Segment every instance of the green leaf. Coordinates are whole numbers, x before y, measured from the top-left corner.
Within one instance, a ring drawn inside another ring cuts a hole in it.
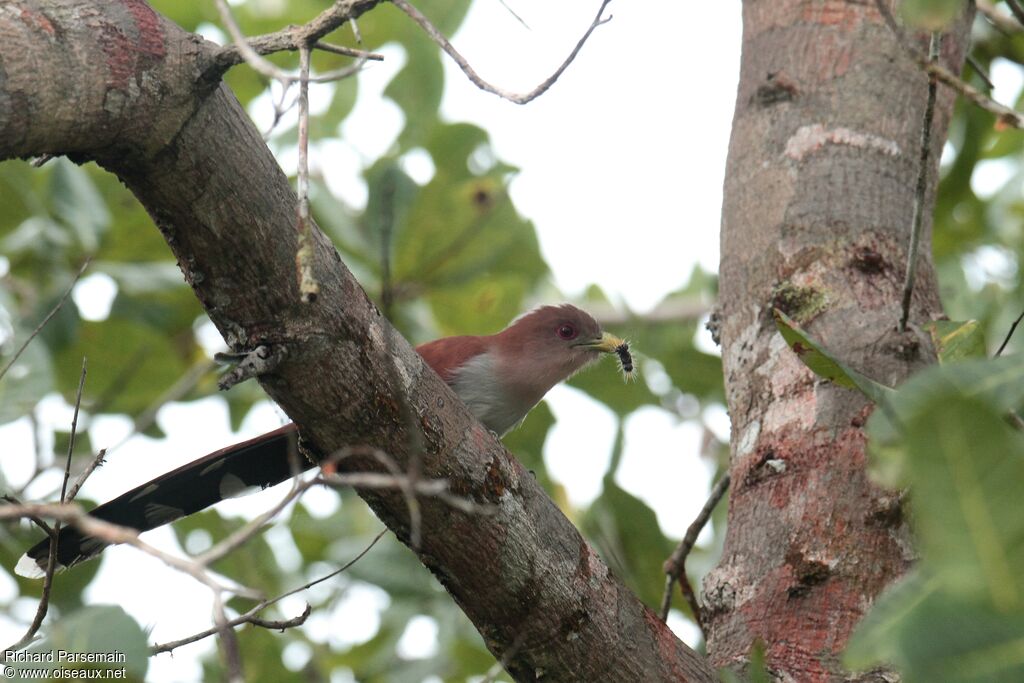
[[[16,362],[0,380],[0,425],[10,422],[30,413],[38,401],[55,388],[53,370],[50,356],[45,346],[36,338],[25,350]],[[10,358],[23,341],[23,337],[19,335],[0,357],[0,366],[6,365]]]
[[[124,668],[132,676],[142,679],[147,671],[149,658],[147,636],[140,626],[118,605],[90,605],[73,612],[53,622],[44,640],[30,647],[28,651],[46,654],[53,652],[56,661],[57,651],[86,654],[95,653],[110,653],[123,656],[124,662],[80,664],[64,664],[64,668],[115,671]],[[61,668],[61,662],[55,661],[52,665],[45,663],[12,663],[17,669]]]
[[[543,401],[531,410],[521,426],[505,435],[502,440],[506,447],[537,479],[545,489],[550,493],[554,491],[556,486],[547,472],[542,453],[544,444],[549,430],[554,425],[555,419],[547,403]]]
[[[905,425],[908,478],[914,489],[915,527],[919,534],[922,554],[945,587],[956,593],[986,600],[991,607],[1002,610],[1024,610],[1024,506],[1020,506],[1020,491],[1024,483],[1024,436],[1010,428],[999,411],[981,401],[950,391],[933,394],[930,401]]]
[[[844,387],[857,389],[877,403],[885,402],[893,390],[842,364],[819,343],[797,326],[795,322],[776,307],[773,311],[777,328],[787,343],[804,365],[817,375]]]
[[[886,591],[854,632],[844,654],[844,665],[851,669],[862,670],[886,663],[896,666],[907,683],[939,681],[946,683],[997,683],[1024,680],[1024,614],[1019,610],[1000,610],[948,594],[941,589],[942,581],[921,573],[913,573]]]
[[[671,543],[660,530],[656,514],[646,503],[618,486],[611,477],[605,477],[601,495],[593,502],[583,518],[581,527],[600,551],[603,558],[623,579],[643,602],[652,607],[659,606],[665,584],[665,575],[661,566],[673,550]]]
[[[1015,355],[996,359],[969,359],[949,365],[936,365],[919,372],[904,383],[888,402],[888,414],[877,410],[870,418],[867,429],[872,460],[872,474],[877,481],[889,487],[898,487],[908,485],[911,475],[907,469],[906,438],[905,426],[930,410],[936,396],[952,396],[973,398],[988,405],[995,414],[1003,416],[1018,408],[1024,401],[1024,356]]]
[[[88,431],[80,429],[76,430],[74,447],[72,457],[89,456],[93,455],[91,440]],[[54,432],[54,453],[61,463],[66,458],[71,435],[70,431],[61,431],[59,430]]]
[[[591,397],[611,408],[617,414],[622,417],[645,405],[660,405],[660,401],[650,390],[645,382],[638,377],[638,381],[624,381],[617,358],[612,355],[600,359],[593,365],[569,380],[568,384],[584,391]]]
[[[938,356],[939,362],[943,364],[971,358],[984,358],[986,354],[984,331],[978,320],[958,321],[948,321],[940,320],[927,323],[924,327],[929,332]]]
[[[51,177],[51,195],[54,213],[74,232],[83,251],[93,254],[98,248],[101,234],[109,227],[111,217],[104,200],[86,171],[64,158],[54,160],[55,167]]]
[[[940,31],[944,29],[963,12],[964,0],[903,0],[899,5],[901,15],[905,22],[916,28],[929,31]]]
[[[148,407],[186,371],[186,367],[168,338],[160,331],[149,326],[113,317],[100,323],[83,322],[74,341],[55,355],[58,386],[69,402],[73,402],[79,379],[83,356],[88,358],[88,373],[82,402],[96,410],[134,414]]]

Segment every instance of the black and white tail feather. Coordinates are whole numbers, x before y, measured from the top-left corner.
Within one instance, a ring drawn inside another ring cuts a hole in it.
[[[92,510],[89,515],[102,520],[142,531],[153,529],[204,509],[218,502],[254,488],[268,488],[312,467],[314,462],[298,452],[296,427],[290,424],[258,437],[221,449],[143,484]],[[97,556],[108,544],[73,527],[65,527],[59,533],[57,555],[57,569],[65,569]],[[46,538],[31,548],[23,555],[15,568],[16,574],[29,578],[43,578],[47,564],[50,540]]]

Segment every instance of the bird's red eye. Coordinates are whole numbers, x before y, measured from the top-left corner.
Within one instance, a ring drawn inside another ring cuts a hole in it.
[[[557,333],[560,338],[564,340],[569,340],[574,339],[577,335],[577,330],[572,324],[563,324],[557,329]]]

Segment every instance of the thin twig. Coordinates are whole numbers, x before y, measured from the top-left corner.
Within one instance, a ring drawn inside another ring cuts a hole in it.
[[[393,4],[415,21],[442,50],[450,56],[471,81],[481,89],[517,104],[526,104],[544,93],[551,87],[574,60],[590,36],[597,27],[611,20],[611,16],[603,17],[604,10],[611,0],[603,0],[596,16],[582,37],[566,59],[552,75],[528,93],[522,94],[513,93],[493,85],[480,77],[468,62],[426,16],[405,0],[390,0]]]
[[[971,55],[967,55],[966,60],[972,69],[990,90],[994,88],[994,84],[982,65]]]
[[[920,237],[924,216],[931,148],[932,128],[937,91],[936,76],[929,74],[926,105],[922,125],[920,141],[919,166],[913,206],[912,229],[908,248],[906,272],[901,301],[901,316],[899,320],[899,332],[905,331],[910,312],[911,302],[916,275]],[[929,49],[929,64],[937,64],[941,42],[941,32],[932,32]]]
[[[259,71],[273,78],[279,78],[284,72],[265,60],[258,67],[256,60],[251,59],[251,55],[261,56],[283,51],[297,51],[303,45],[314,45],[328,34],[348,22],[356,33],[355,18],[379,5],[384,0],[350,0],[336,1],[312,20],[299,27],[290,27],[271,33],[239,40],[242,34],[228,8],[221,0],[217,0],[218,10],[232,37],[233,44],[224,46],[217,52],[202,76],[206,79],[218,79],[230,68],[245,61]],[[321,82],[328,80],[337,80],[337,76],[330,78],[325,74],[310,81]],[[359,56],[360,61],[367,59],[377,59],[380,55],[367,53]],[[284,74],[292,80],[298,80],[294,75]]]
[[[103,464],[108,449],[99,449],[98,452],[86,467],[81,472],[68,492],[66,497],[62,502],[70,502],[74,500],[83,484],[96,468]]]
[[[88,515],[76,503],[27,503],[20,505],[0,506],[0,520],[38,517],[59,520],[66,524],[72,524],[85,535],[94,537],[108,545],[126,544],[154,557],[167,565],[192,577],[213,590],[233,593],[240,596],[261,599],[261,595],[255,590],[239,585],[230,586],[219,581],[208,574],[206,568],[193,560],[179,557],[161,550],[139,539],[140,532],[136,529],[111,523]]]
[[[229,621],[228,624],[232,627],[248,623],[269,628],[276,628],[281,629],[299,625],[304,622],[310,611],[309,604],[302,614],[285,622],[269,622],[257,619],[256,615],[285,598],[308,589],[333,577],[347,570],[367,554],[388,530],[385,528],[379,532],[369,544],[358,555],[341,567],[325,575],[273,598],[264,600],[245,613]],[[156,654],[172,651],[178,647],[198,641],[217,633],[217,628],[212,628],[179,640],[150,646],[150,654]]]
[[[162,393],[142,412],[134,418],[131,432],[114,447],[115,449],[137,434],[146,431],[156,422],[156,417],[160,410],[167,404],[181,399],[196,387],[204,377],[218,368],[218,364],[214,360],[202,359],[195,363],[167,389]]]
[[[285,105],[285,101],[290,90],[291,83],[287,83],[281,82],[281,92],[279,100],[274,103],[274,117],[271,123],[263,134],[264,141],[269,140],[274,130],[278,125],[285,114],[293,108],[298,103],[298,98],[293,99],[289,104]]]
[[[243,60],[251,67],[262,75],[278,80],[285,84],[294,81],[293,77],[260,55],[250,44],[242,32],[229,7],[226,0],[216,0],[216,5],[221,21],[227,29],[232,39],[235,48]]]
[[[666,584],[661,606],[661,618],[663,622],[667,620],[670,607],[673,584],[677,581],[691,609],[694,619],[701,630],[706,641],[707,637],[699,603],[686,575],[685,566],[686,559],[694,546],[699,535],[709,519],[713,511],[729,487],[730,477],[727,472],[714,486],[705,504],[689,527],[679,545],[663,565],[666,576]]]
[[[1024,9],[1017,0],[1004,0],[1013,15],[1021,25],[1024,25]]]
[[[4,377],[7,372],[13,365],[31,342],[56,314],[63,306],[91,261],[91,256],[84,262],[68,287],[57,303],[38,325],[18,349],[13,356],[0,371],[0,380]]]
[[[898,42],[903,48],[918,64],[924,71],[980,108],[994,115],[997,119],[997,125],[1015,128],[1024,128],[1024,115],[994,100],[964,81],[937,62],[933,62],[910,42],[903,30],[896,21],[887,5],[887,0],[875,0],[875,4],[884,20],[894,34]]]
[[[504,0],[499,0],[500,4],[505,8],[508,13],[516,19],[520,25],[521,25],[527,30],[532,30],[522,17],[512,9],[510,5]]]
[[[1024,312],[1022,312],[1012,324],[1007,334],[995,354],[995,357],[999,357],[1004,350],[1014,333],[1017,327],[1024,317]]]
[[[21,639],[6,649],[9,651],[16,651],[31,643],[35,635],[41,627],[43,621],[47,615],[57,563],[61,522],[57,520],[50,535],[47,562],[44,574],[40,600],[32,622]],[[87,360],[83,357],[80,379],[77,390],[67,452],[65,469],[61,492],[61,504],[67,503],[67,485],[70,474],[70,468],[76,434],[81,398],[87,373]]]
[[[1021,32],[1024,27],[1011,17],[998,10],[992,3],[987,0],[976,0],[976,4],[978,11],[988,19],[995,28],[1004,33],[1011,36]]]
[[[28,519],[35,524],[46,533],[48,537],[53,537],[55,533],[51,525],[41,518],[37,516],[27,516],[24,518]],[[8,494],[6,495],[0,496],[0,499],[9,504],[19,506],[24,504],[16,496]]]
[[[245,37],[231,12],[226,0],[216,0],[218,12],[232,39],[233,45],[223,49],[218,53],[215,73],[207,76],[218,75],[242,60],[259,73],[288,85],[300,78],[278,67],[261,55],[286,50],[306,50],[321,37],[343,23],[348,17],[340,3],[336,3],[308,24],[251,40]],[[307,82],[322,83],[337,81],[348,77],[360,71],[366,60],[382,56],[367,52],[367,56],[360,55],[356,63],[348,67],[306,78]],[[240,59],[234,59],[236,54]]]
[[[286,495],[274,506],[241,527],[224,539],[196,557],[194,561],[203,566],[209,566],[245,543],[281,512],[287,505],[316,483],[314,479],[303,481],[295,479],[292,487]]]
[[[384,57],[382,54],[361,50],[354,49],[349,47],[331,44],[322,41],[318,41],[312,45],[315,48],[323,51],[370,61],[383,61]]]
[[[234,630],[229,624],[223,599],[220,591],[214,591],[213,598],[213,606],[214,620],[218,634],[218,640],[224,659],[225,667],[227,671],[227,679],[232,683],[245,683],[240,650],[236,634]]]

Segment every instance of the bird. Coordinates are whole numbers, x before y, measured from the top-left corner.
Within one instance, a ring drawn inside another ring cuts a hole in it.
[[[442,338],[415,347],[422,359],[449,385],[479,421],[500,437],[519,425],[550,389],[606,354],[617,354],[621,362],[626,342],[603,329],[590,314],[570,304],[540,306],[514,319],[503,331],[490,335],[465,335]],[[90,516],[145,532],[204,509],[224,499],[253,488],[267,488],[314,466],[312,459],[295,456],[298,429],[293,423],[216,451],[143,484],[92,510]],[[108,544],[71,526],[60,529],[56,566],[63,570],[98,555]],[[49,538],[30,548],[15,567],[15,573],[30,578],[43,578],[48,563]]]

